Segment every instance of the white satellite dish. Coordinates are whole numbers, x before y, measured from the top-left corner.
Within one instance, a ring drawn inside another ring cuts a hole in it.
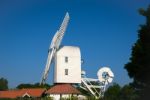
[[[100,69],[99,70],[97,73],[97,74],[99,81],[104,83],[105,84],[111,83],[113,79],[114,75],[110,68],[106,67],[104,67]]]

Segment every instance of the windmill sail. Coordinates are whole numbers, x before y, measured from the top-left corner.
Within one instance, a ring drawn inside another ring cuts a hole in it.
[[[70,14],[66,13],[65,17],[59,29],[59,31],[58,29],[54,36],[52,40],[51,44],[49,48],[48,56],[45,68],[44,72],[42,77],[41,84],[44,84],[48,76],[49,70],[50,70],[50,66],[54,58],[56,51],[58,50],[62,40],[65,32],[68,25],[69,20],[70,18],[69,19],[69,15]]]
[[[69,19],[69,15],[70,14],[66,13],[65,17],[59,29],[54,36],[54,37],[51,44],[50,48],[54,48],[54,46],[57,50],[59,47],[65,32],[68,25],[69,20],[70,18]]]

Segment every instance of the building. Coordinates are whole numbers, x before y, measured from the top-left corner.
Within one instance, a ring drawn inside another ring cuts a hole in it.
[[[57,84],[55,85],[48,90],[46,92],[46,89],[39,88],[31,89],[24,89],[12,90],[0,91],[0,99],[19,99],[19,100],[31,98],[35,100],[41,100],[41,98],[46,97],[50,97],[54,99],[52,100],[60,100],[60,98],[71,98],[72,96],[77,97],[80,93],[81,95],[80,91],[79,91],[74,87],[70,84]]]
[[[46,89],[38,88],[34,89],[24,89],[14,90],[0,91],[0,98],[4,98],[2,99],[8,98],[12,99],[21,98],[19,99],[24,98],[33,98],[39,100],[40,100],[40,99],[43,95],[45,93]]]
[[[79,91],[74,87],[70,84],[57,84],[55,85],[47,91],[44,93],[47,94],[48,97],[51,97],[55,100],[60,100],[62,98],[71,98],[72,96],[77,97],[80,93],[81,95],[80,91]]]

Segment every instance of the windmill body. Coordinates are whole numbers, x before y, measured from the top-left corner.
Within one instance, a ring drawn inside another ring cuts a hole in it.
[[[55,61],[55,66],[54,70],[55,68],[54,77],[54,83],[81,83],[81,56],[79,47],[71,46],[64,46],[62,47],[57,51]]]

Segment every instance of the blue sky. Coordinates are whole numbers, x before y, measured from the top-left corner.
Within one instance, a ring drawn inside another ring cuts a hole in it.
[[[128,76],[124,66],[128,61],[131,53],[131,47],[135,42],[137,38],[137,30],[139,29],[139,25],[145,23],[145,18],[138,14],[138,9],[142,7],[142,8],[146,8],[150,2],[149,0],[1,0],[0,3],[0,77],[4,77],[8,79],[9,83],[9,87],[13,88],[22,83],[32,83],[39,82],[41,78],[46,62],[48,50],[52,38],[56,31],[59,27],[63,19],[66,12],[69,12],[71,18],[65,35],[62,42],[62,45],[68,45],[79,46],[81,50],[82,58],[84,59],[84,63],[82,67],[86,72],[88,77],[97,78],[97,70],[103,66],[108,66],[111,68],[115,75],[114,81],[122,85],[129,83],[131,81]],[[53,76],[53,69],[52,67],[47,82],[52,84]]]

